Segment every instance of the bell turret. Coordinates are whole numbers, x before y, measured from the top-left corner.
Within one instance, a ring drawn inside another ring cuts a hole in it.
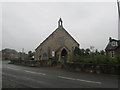
[[[60,18],[58,22],[58,27],[63,27],[62,22],[63,22],[61,18]]]

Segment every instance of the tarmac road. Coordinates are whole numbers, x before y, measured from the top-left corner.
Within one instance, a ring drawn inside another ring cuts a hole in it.
[[[41,67],[31,67],[16,65],[12,64],[8,64],[8,61],[3,61],[2,64],[2,88],[118,88],[118,77],[116,76],[96,74],[84,73],[79,73],[66,71],[61,69],[57,69]]]

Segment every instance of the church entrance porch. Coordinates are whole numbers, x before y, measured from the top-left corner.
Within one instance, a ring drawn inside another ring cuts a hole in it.
[[[61,57],[63,57],[67,56],[67,52],[66,49],[63,49],[61,52]]]
[[[61,64],[62,64],[66,63],[67,55],[68,54],[66,49],[63,49],[61,52]]]
[[[58,62],[60,62],[68,56],[69,56],[70,52],[70,51],[66,46],[62,46],[56,50],[55,53],[55,57],[57,58]]]

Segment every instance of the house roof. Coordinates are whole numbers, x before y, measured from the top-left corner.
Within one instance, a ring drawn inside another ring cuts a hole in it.
[[[112,39],[110,38],[109,42],[105,49],[106,50],[116,50],[119,46],[120,48],[120,40]],[[111,43],[112,41],[116,41],[118,45],[116,46],[112,46]]]
[[[60,26],[51,34],[41,43],[40,44],[35,50],[37,50],[47,39],[53,35],[53,33],[54,33],[58,30],[61,29],[65,31],[72,39],[73,40],[79,45],[79,43],[67,32],[61,24],[61,26],[59,25]],[[61,18],[58,20],[62,22],[62,19]]]

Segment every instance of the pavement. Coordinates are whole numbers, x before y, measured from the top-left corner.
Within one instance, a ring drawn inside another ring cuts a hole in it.
[[[42,67],[32,67],[16,65],[12,64],[8,64],[8,61],[3,61],[2,64],[2,88],[118,88],[118,78],[117,76],[105,75],[97,74],[87,73],[83,73],[71,72],[61,69],[48,68]]]

